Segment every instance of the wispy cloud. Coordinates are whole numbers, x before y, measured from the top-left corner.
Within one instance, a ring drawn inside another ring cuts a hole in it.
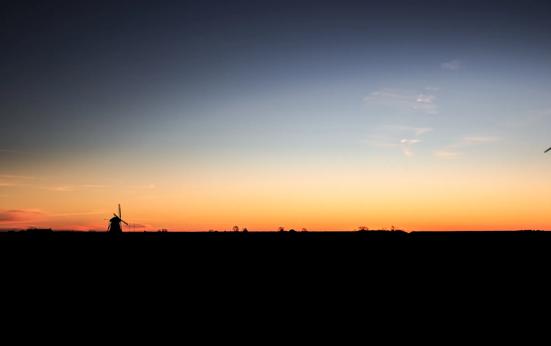
[[[112,188],[108,185],[96,184],[82,184],[78,185],[66,184],[62,184],[60,185],[42,186],[41,189],[53,192],[66,193],[85,191],[94,190],[100,190]],[[153,190],[157,189],[157,185],[152,183],[151,184],[124,186],[119,187],[124,188],[132,191],[136,191]]]
[[[432,128],[428,128],[424,127],[425,128],[416,127],[412,127],[410,128],[406,128],[412,130],[415,134],[415,136],[421,136],[428,133],[433,131],[433,129]]]
[[[463,66],[462,62],[459,60],[450,60],[452,61],[445,62],[441,64],[441,67],[443,70],[454,71],[460,70]]]
[[[30,176],[18,175],[4,174],[0,174],[0,178],[13,179],[20,179],[31,180],[36,179],[36,177]]]
[[[142,188],[151,190],[153,189],[156,189],[157,187],[157,185],[155,184],[150,184],[145,186]]]
[[[98,215],[109,214],[105,211],[85,211],[87,212],[83,212],[63,213],[55,213],[47,214],[51,217],[66,217],[81,216],[94,215]]]
[[[73,186],[47,186],[49,187],[45,187],[42,189],[54,192],[71,192],[76,191],[76,188]]]
[[[106,185],[86,184],[82,184],[84,185],[65,185],[47,186],[42,188],[42,189],[54,192],[73,192],[85,190],[101,189],[105,189],[110,187]]]
[[[433,94],[434,90],[428,90],[426,89],[421,92],[409,91],[387,88],[372,92],[363,99],[368,104],[377,104],[402,110],[417,112],[433,115],[438,114],[439,110],[436,101],[436,96]]]
[[[498,136],[464,136],[460,140],[441,149],[436,150],[432,153],[436,157],[443,158],[447,159],[454,158],[464,155],[464,151],[466,148],[480,145],[489,144],[497,142],[501,140]]]
[[[12,210],[0,210],[0,223],[5,223],[24,222],[33,221],[42,216],[44,216],[42,212],[38,210],[28,209],[14,209]]]
[[[107,185],[89,184],[84,184],[79,186],[85,189],[102,189],[109,188],[111,187]]]
[[[499,141],[499,138],[495,136],[468,136],[463,138],[461,142],[463,146],[477,145],[478,144],[493,143]]]
[[[151,225],[139,224],[131,223],[130,225],[129,223],[129,228],[133,230],[136,229],[141,229],[152,228],[152,226]]]
[[[463,154],[458,151],[455,151],[451,149],[441,149],[439,150],[435,150],[434,153],[433,153],[435,157],[448,159],[450,158],[454,158],[459,156]]]
[[[431,128],[403,126],[388,126],[382,126],[377,129],[369,136],[365,142],[369,145],[377,147],[396,148],[400,149],[400,150],[404,156],[411,157],[415,155],[413,147],[418,144],[423,142],[422,137],[433,130]]]
[[[399,142],[402,144],[409,144],[407,145],[416,144],[422,142],[420,139],[403,139]]]
[[[419,138],[422,136],[426,134],[431,131],[432,131],[432,129],[426,128],[413,128],[414,138],[402,138],[400,141],[400,145],[402,152],[405,156],[410,157],[414,156],[413,146],[422,142],[423,141]]]
[[[28,185],[31,180],[35,180],[37,178],[30,176],[17,175],[7,174],[0,174],[0,187],[15,187],[19,186]]]
[[[437,92],[441,90],[441,88],[433,86],[428,86],[423,89],[429,92]]]
[[[0,227],[7,228],[17,228],[48,227],[61,223],[64,224],[69,221],[75,219],[91,219],[85,217],[89,216],[93,219],[102,219],[101,215],[109,215],[109,213],[102,211],[88,211],[64,213],[58,213],[35,209],[21,209],[1,210],[0,208]],[[72,225],[67,227],[63,225],[63,229],[87,230],[90,229],[104,229],[104,227],[93,227]]]
[[[152,183],[153,184],[138,185],[129,187],[132,189],[139,190],[153,190],[157,188],[157,185]]]
[[[16,184],[11,182],[8,182],[0,181],[0,187],[11,187],[16,186]]]

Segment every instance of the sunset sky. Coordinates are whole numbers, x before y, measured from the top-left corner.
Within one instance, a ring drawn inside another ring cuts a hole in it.
[[[121,202],[124,218],[138,230],[164,228],[183,231],[230,230],[233,224],[253,230],[274,230],[280,227],[315,230],[352,230],[360,226],[428,230],[551,229],[551,153],[542,154],[551,144],[551,1],[395,1],[283,1],[23,1],[3,5],[0,14],[0,229],[38,227],[84,230],[106,230],[107,220]]]

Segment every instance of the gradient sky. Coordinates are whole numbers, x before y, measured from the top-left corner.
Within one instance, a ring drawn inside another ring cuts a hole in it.
[[[232,229],[233,224],[255,230],[273,230],[280,226],[318,230],[351,230],[363,225],[373,228],[394,226],[410,230],[551,229],[551,157],[542,154],[551,144],[551,3],[544,1],[283,1],[85,1],[12,1],[0,11],[0,228],[44,226],[60,229],[107,229],[106,220],[121,202],[124,216],[137,230],[164,228],[182,230]]]

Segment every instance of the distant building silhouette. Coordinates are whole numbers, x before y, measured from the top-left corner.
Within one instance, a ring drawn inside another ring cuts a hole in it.
[[[114,217],[109,220],[109,224],[108,231],[111,233],[122,233],[121,223],[122,221],[119,217],[115,215]]]
[[[118,208],[119,215],[118,213],[118,215],[114,213],[113,212],[114,217],[109,220],[110,224],[109,223],[108,231],[111,233],[122,233],[122,231],[121,222],[128,226],[130,225],[122,219],[122,215],[121,206],[119,203]]]

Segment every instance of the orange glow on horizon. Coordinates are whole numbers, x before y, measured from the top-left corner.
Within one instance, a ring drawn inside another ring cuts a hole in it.
[[[361,226],[377,229],[394,227],[406,230],[492,230],[551,229],[551,222],[548,218],[551,202],[545,197],[551,195],[551,187],[542,171],[530,171],[530,176],[516,170],[496,177],[493,172],[475,169],[459,172],[449,169],[424,169],[412,170],[406,174],[399,172],[348,170],[338,168],[324,171],[306,171],[298,175],[293,172],[276,172],[259,175],[251,174],[241,177],[239,173],[218,173],[182,181],[176,179],[153,185],[131,182],[117,191],[101,185],[89,186],[73,183],[75,187],[54,190],[28,184],[6,188],[12,197],[2,200],[0,207],[6,214],[0,228],[51,227],[55,229],[96,230],[107,230],[107,220],[115,211],[118,201],[123,205],[123,218],[137,226],[125,229],[138,231],[165,229],[183,231],[231,230],[232,226],[246,227],[250,230],[273,231],[282,226],[299,230],[304,227],[311,231],[354,230]]]

